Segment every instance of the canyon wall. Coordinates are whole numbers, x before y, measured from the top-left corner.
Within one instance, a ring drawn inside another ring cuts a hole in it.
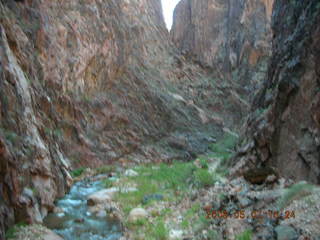
[[[263,78],[266,73],[267,63],[271,53],[271,40],[272,34],[270,26],[273,2],[274,0],[198,0],[182,0],[177,6],[174,12],[174,20],[171,32],[171,38],[180,51],[201,64],[217,71],[228,81],[234,86],[238,86],[238,93],[245,98],[258,88]]]
[[[206,150],[209,144],[222,133],[222,127],[230,125],[241,117],[237,111],[239,102],[234,100],[234,96],[220,87],[220,81],[212,82],[208,71],[196,64],[190,63],[182,56],[170,42],[170,37],[163,20],[160,0],[75,0],[69,1],[47,0],[32,0],[16,1],[0,1],[0,188],[0,239],[4,238],[5,229],[17,222],[40,223],[47,212],[52,210],[54,200],[58,197],[62,197],[72,183],[69,171],[80,166],[95,167],[116,162],[123,165],[132,163],[168,161],[175,159],[187,160]],[[228,107],[222,107],[229,101]]]
[[[268,69],[268,74],[262,88],[256,96],[249,116],[245,126],[245,135],[242,140],[242,147],[235,159],[233,173],[240,173],[250,169],[267,166],[273,166],[280,175],[297,180],[307,180],[314,183],[320,183],[320,90],[320,73],[319,69],[320,59],[320,4],[318,0],[304,1],[279,0],[275,2],[272,25],[274,33],[272,56]]]

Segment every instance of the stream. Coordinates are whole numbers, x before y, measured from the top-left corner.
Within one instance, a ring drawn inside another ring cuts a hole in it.
[[[94,181],[85,180],[77,182],[73,185],[69,193],[63,198],[57,201],[56,207],[62,210],[57,213],[50,213],[44,220],[44,224],[66,240],[118,240],[121,236],[121,232],[120,223],[108,217],[98,217],[88,212],[87,201],[88,195],[103,189],[101,181]]]

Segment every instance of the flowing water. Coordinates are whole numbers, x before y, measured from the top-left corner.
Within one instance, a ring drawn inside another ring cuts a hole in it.
[[[115,240],[121,237],[120,223],[108,217],[98,217],[88,212],[86,199],[90,194],[103,189],[100,181],[93,181],[84,180],[74,184],[69,193],[62,199],[57,202],[56,206],[64,211],[57,213],[51,213],[45,218],[44,223],[47,227],[53,230],[66,240]]]

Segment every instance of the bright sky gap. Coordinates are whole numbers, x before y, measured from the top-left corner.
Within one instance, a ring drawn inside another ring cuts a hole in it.
[[[173,12],[175,7],[180,0],[162,0],[162,5],[164,18],[168,29],[170,30],[172,25],[173,19]]]

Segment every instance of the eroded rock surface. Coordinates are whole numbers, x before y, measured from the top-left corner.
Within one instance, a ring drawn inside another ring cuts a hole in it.
[[[271,53],[271,45],[270,45],[272,34],[270,26],[272,10],[274,0],[228,0],[224,1],[220,0],[182,0],[177,6],[174,13],[174,20],[171,32],[171,37],[176,46],[185,54],[193,57],[195,61],[216,71],[225,78],[239,84],[239,88],[244,87],[239,93],[243,95],[243,92],[250,93],[258,88],[258,84],[263,78],[266,71],[267,61]]]
[[[320,81],[319,65],[320,61],[320,26],[320,6],[319,1],[275,1],[272,27],[274,32],[272,59],[268,69],[268,75],[260,92],[256,97],[249,117],[246,124],[246,135],[243,139],[243,146],[235,160],[236,166],[234,171],[239,173],[246,169],[269,165],[276,167],[280,175],[297,180],[303,179],[315,183],[320,183],[320,167],[319,163],[320,155],[319,147],[320,131],[319,105],[320,95],[319,89]]]
[[[190,159],[196,154],[207,149],[201,145],[211,143],[205,139],[215,138],[222,133],[221,126],[230,124],[240,118],[232,99],[224,90],[214,91],[220,83],[212,84],[208,82],[209,77],[207,70],[186,61],[172,45],[162,17],[160,0],[65,1],[30,0],[26,1],[0,1],[0,158],[0,196],[0,238],[3,238],[4,229],[16,222],[25,221],[32,223],[41,221],[46,214],[53,209],[53,200],[64,195],[72,181],[68,170],[82,166],[95,167],[117,161],[122,164],[179,159]],[[182,137],[188,142],[188,149],[174,149],[167,142],[171,135]],[[222,108],[226,101],[230,103],[228,108]]]

